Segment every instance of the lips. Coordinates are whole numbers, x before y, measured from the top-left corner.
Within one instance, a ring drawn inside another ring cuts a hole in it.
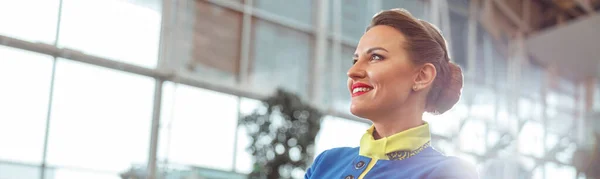
[[[359,96],[361,95],[370,92],[373,88],[372,86],[362,83],[354,83],[351,87],[352,98],[353,97]]]

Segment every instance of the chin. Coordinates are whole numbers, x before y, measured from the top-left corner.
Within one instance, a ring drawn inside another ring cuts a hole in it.
[[[366,108],[365,106],[351,104],[350,109],[351,114],[352,114],[358,117],[368,119],[370,118],[367,116],[371,116],[369,114],[373,112],[373,109]]]

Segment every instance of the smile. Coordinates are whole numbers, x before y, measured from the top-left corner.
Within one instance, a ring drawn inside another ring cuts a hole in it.
[[[360,96],[361,95],[369,92],[374,88],[370,86],[362,83],[356,83],[351,86],[352,92],[352,97]]]

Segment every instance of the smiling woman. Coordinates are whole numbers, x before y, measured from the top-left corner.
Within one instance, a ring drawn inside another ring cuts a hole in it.
[[[462,71],[458,66],[450,61],[445,41],[438,29],[428,22],[413,17],[408,11],[401,9],[392,9],[376,14],[359,42],[353,57],[353,65],[348,71],[347,87],[351,94],[350,112],[359,117],[368,119],[374,123],[361,138],[359,148],[335,148],[321,152],[307,172],[304,178],[343,178],[347,179],[364,178],[477,178],[477,174],[473,167],[456,158],[445,156],[431,147],[429,124],[422,119],[423,113],[441,114],[452,108],[460,98],[462,87]]]

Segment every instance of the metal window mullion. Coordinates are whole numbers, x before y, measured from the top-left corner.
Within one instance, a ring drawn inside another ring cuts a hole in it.
[[[53,60],[51,74],[50,79],[49,94],[47,110],[46,119],[46,123],[44,136],[42,156],[42,162],[40,168],[40,178],[45,179],[47,164],[48,144],[50,130],[52,111],[53,100],[55,81],[56,74],[57,56],[53,54]],[[55,37],[53,45],[56,48],[60,39],[60,33],[62,14],[63,0],[59,0],[59,4],[57,18]]]

